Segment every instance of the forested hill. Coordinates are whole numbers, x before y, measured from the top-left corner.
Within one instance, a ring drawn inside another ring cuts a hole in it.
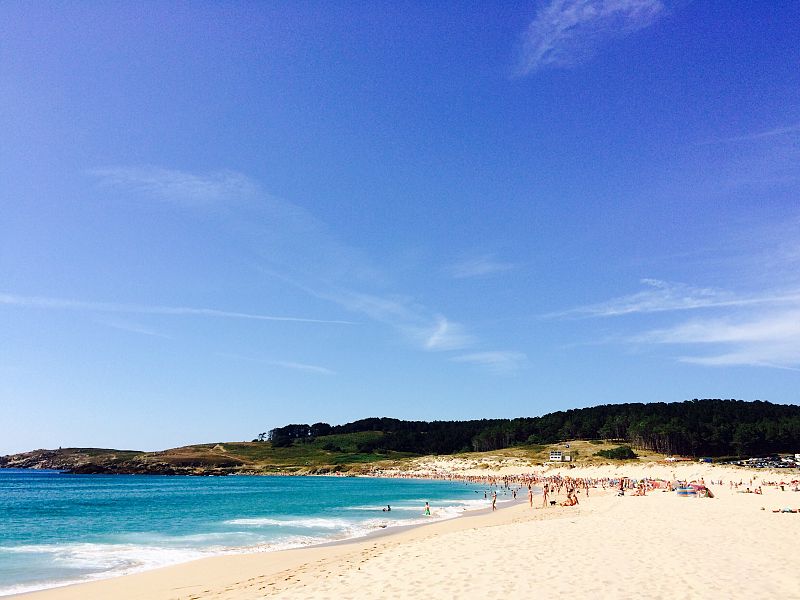
[[[0,467],[66,470],[70,473],[223,475],[230,474],[361,472],[369,465],[425,454],[448,454],[466,451],[489,451],[520,446],[507,452],[520,452],[538,462],[546,460],[548,445],[567,440],[592,440],[591,448],[619,446],[618,441],[652,453],[718,457],[731,456],[755,456],[783,452],[800,453],[800,406],[730,400],[695,400],[680,403],[630,404],[608,405],[550,413],[539,417],[465,421],[405,421],[388,418],[372,418],[335,426],[324,423],[289,425],[266,432],[251,442],[226,442],[202,444],[154,452],[88,448],[60,448],[56,450],[40,450],[0,457]],[[598,444],[602,438],[612,444]]]
[[[636,447],[661,453],[694,456],[742,456],[784,452],[800,452],[800,406],[772,404],[768,402],[712,399],[695,400],[675,403],[634,403],[605,405],[550,413],[539,417],[462,421],[406,421],[389,418],[370,418],[335,426],[324,423],[287,425],[261,435],[261,439],[268,438],[274,447],[284,447],[329,435],[376,431],[384,435],[365,440],[360,450],[365,452],[396,451],[423,454],[449,454],[466,451],[487,451],[525,444],[548,444],[571,439],[617,439],[626,441]]]

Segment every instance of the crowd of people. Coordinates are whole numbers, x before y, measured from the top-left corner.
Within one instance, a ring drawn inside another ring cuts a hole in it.
[[[697,480],[685,481],[674,478],[670,480],[652,478],[608,477],[573,477],[561,474],[547,475],[540,473],[497,475],[488,474],[470,475],[435,470],[373,472],[373,476],[429,479],[459,482],[484,488],[484,498],[491,501],[492,511],[497,509],[498,495],[509,496],[508,500],[515,500],[527,490],[527,504],[532,508],[548,508],[556,506],[571,507],[580,505],[579,494],[588,499],[591,489],[613,490],[618,495],[644,496],[653,491],[677,492],[702,498],[713,498],[714,494],[708,486],[728,487],[730,491],[742,493],[764,494],[763,488],[769,486],[781,491],[800,491],[800,481],[796,480],[789,482],[779,481],[731,480],[726,482],[721,479],[711,480],[708,485],[701,476]],[[541,494],[541,502],[533,498]]]

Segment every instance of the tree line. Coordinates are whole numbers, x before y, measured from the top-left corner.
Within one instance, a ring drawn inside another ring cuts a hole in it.
[[[460,421],[408,421],[390,418],[368,418],[341,425],[323,423],[286,425],[259,436],[272,442],[274,447],[288,446],[328,435],[378,431],[384,435],[359,443],[359,452],[379,452],[397,451],[424,454],[450,454],[468,451],[490,451],[519,445],[550,444],[573,439],[614,439],[627,442],[634,447],[666,454],[690,456],[749,456],[785,452],[800,452],[800,406],[774,404],[769,402],[714,399],[694,400],[671,403],[637,403],[613,404],[554,412],[538,417]]]

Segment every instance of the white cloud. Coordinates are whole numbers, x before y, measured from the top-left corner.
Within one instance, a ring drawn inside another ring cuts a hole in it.
[[[510,351],[488,351],[484,352],[478,352],[452,357],[453,362],[469,363],[479,365],[487,368],[497,373],[509,373],[522,368],[527,360],[527,356],[523,353]]]
[[[510,263],[498,261],[491,255],[486,255],[466,260],[450,266],[448,270],[452,277],[459,279],[466,278],[480,277],[490,275],[515,269],[517,265]]]
[[[336,372],[325,367],[301,363],[286,361],[273,361],[268,363],[280,367],[290,369],[310,372],[327,375],[332,375]]]
[[[463,325],[452,321],[441,315],[431,313],[427,308],[416,303],[411,298],[400,296],[383,296],[340,289],[333,289],[325,292],[312,291],[315,295],[332,301],[352,311],[362,313],[377,321],[391,326],[422,349],[436,351],[457,350],[473,345],[476,341],[474,337],[467,333]]]
[[[790,303],[800,301],[800,291],[795,290],[752,295],[738,295],[721,289],[695,287],[680,283],[674,283],[653,279],[644,279],[640,281],[648,288],[634,294],[623,296],[599,303],[582,306],[544,316],[551,317],[582,316],[587,317],[609,317],[633,314],[691,310],[705,308],[740,307],[758,305]]]
[[[333,375],[337,374],[334,370],[321,366],[291,361],[281,360],[274,360],[255,358],[235,354],[225,353],[219,353],[219,355],[228,358],[257,363],[270,366],[325,375]]]
[[[546,67],[568,67],[580,62],[593,54],[603,42],[644,28],[655,22],[665,12],[661,0],[552,0],[540,9],[524,35],[517,71],[519,75],[525,75]]]
[[[735,352],[706,356],[679,357],[680,362],[705,366],[719,367],[734,366],[766,367],[796,371],[800,371],[800,353],[796,346],[788,349],[772,347],[756,347]]]
[[[712,288],[699,288],[654,280],[642,280],[651,289],[635,294],[562,312],[557,316],[612,317],[620,318],[626,315],[696,311],[700,314],[667,327],[652,329],[622,338],[625,342],[640,345],[674,346],[683,349],[684,354],[677,359],[682,362],[710,366],[754,366],[790,369],[800,368],[800,289],[770,290],[756,294],[740,294]]]
[[[746,365],[785,368],[800,368],[800,302],[797,306],[786,309],[771,309],[760,314],[736,318],[731,317],[700,319],[694,319],[669,328],[649,331],[635,337],[634,342],[645,343],[677,345],[699,348],[711,347],[700,355],[683,356],[679,359],[683,362],[712,366]]]
[[[393,292],[388,276],[356,248],[344,242],[310,212],[302,207],[264,193],[254,181],[239,173],[223,171],[206,174],[196,174],[154,167],[113,167],[91,171],[105,184],[194,209],[220,205],[225,206],[224,222],[253,254],[260,270],[295,286],[308,293],[390,327],[419,348],[428,351],[453,351],[476,345],[477,341],[464,326],[415,300],[412,295]],[[278,317],[245,314],[207,309],[156,307],[124,307],[129,312],[157,312],[163,314],[191,314],[259,319],[282,320]],[[486,256],[461,267],[460,276],[476,276],[514,267]],[[292,317],[283,320],[341,323],[345,322]],[[105,310],[112,310],[111,305],[102,305]]]
[[[168,339],[172,339],[172,337],[147,326],[127,320],[113,317],[105,317],[103,318],[98,318],[96,321],[102,325],[123,331],[154,337],[159,337]]]
[[[351,311],[362,313],[375,320],[390,324],[400,324],[411,321],[415,321],[424,318],[420,315],[425,309],[414,304],[410,298],[398,295],[390,296],[384,296],[344,289],[330,289],[325,292],[319,292],[308,289],[309,292],[315,295],[337,303]]]
[[[796,133],[800,133],[800,123],[792,125],[775,127],[771,129],[754,133],[711,140],[701,143],[701,145],[706,145],[722,143],[727,143],[762,140]]]
[[[36,296],[23,296],[5,293],[0,293],[0,304],[29,308],[57,310],[71,310],[93,312],[160,315],[195,316],[270,321],[354,325],[351,321],[318,319],[302,317],[286,316],[278,316],[204,308],[153,306],[86,301]]]
[[[421,331],[424,341],[424,347],[429,350],[455,350],[467,347],[474,343],[474,338],[466,333],[460,324],[451,322],[439,314],[436,319],[435,325],[427,331]]]
[[[149,195],[164,201],[192,207],[202,207],[224,203],[234,203],[251,198],[259,192],[257,186],[247,177],[233,171],[220,171],[199,175],[177,170],[166,169],[152,166],[128,167],[117,166],[94,169],[88,172],[105,185],[124,188]]]
[[[638,337],[640,341],[675,344],[680,343],[702,344],[782,342],[800,340],[800,309],[776,312],[745,320],[734,321],[729,318],[722,318],[690,321],[668,329],[653,330]]]

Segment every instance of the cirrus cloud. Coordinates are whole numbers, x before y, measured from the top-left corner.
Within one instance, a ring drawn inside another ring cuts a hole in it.
[[[413,296],[392,291],[388,276],[359,250],[340,239],[328,226],[304,207],[263,192],[257,182],[242,174],[230,171],[194,173],[156,167],[135,167],[120,166],[97,169],[90,172],[103,186],[121,190],[138,198],[149,198],[191,209],[226,208],[213,211],[246,245],[256,258],[257,268],[318,298],[332,302],[345,309],[391,327],[408,341],[424,351],[456,351],[480,345],[478,339],[469,333],[466,326],[417,301]],[[170,314],[187,314],[270,320],[289,320],[350,324],[349,321],[307,319],[300,317],[276,317],[210,309],[192,308],[112,306],[99,303],[76,303],[72,301],[56,301],[61,308],[96,308],[104,311]],[[462,266],[453,276],[469,277],[483,275],[514,267],[486,256]]]
[[[567,310],[547,317],[620,318],[657,313],[692,314],[665,327],[647,329],[636,334],[613,338],[628,344],[659,346],[672,346],[681,350],[680,362],[709,366],[753,366],[792,369],[800,369],[800,289],[793,288],[745,294],[714,288],[698,287],[645,278],[646,289],[637,293],[612,299],[608,301]]]
[[[475,364],[486,368],[497,373],[510,373],[518,370],[523,367],[528,358],[524,353],[512,351],[485,351],[483,352],[477,352],[456,356],[451,359],[454,362]]]
[[[664,6],[660,0],[552,0],[537,12],[536,18],[532,21],[523,37],[516,74],[523,76],[547,67],[571,67],[593,55],[599,46],[608,41],[645,28],[653,24],[664,12]]]

